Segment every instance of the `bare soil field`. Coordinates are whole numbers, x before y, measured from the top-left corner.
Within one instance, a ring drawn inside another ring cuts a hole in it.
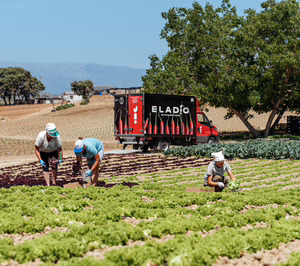
[[[2,156],[25,155],[34,153],[34,142],[38,133],[44,130],[47,123],[51,122],[55,123],[62,137],[64,150],[72,150],[74,143],[78,137],[93,137],[98,138],[105,142],[105,150],[113,149],[117,149],[121,147],[114,139],[113,134],[113,101],[112,97],[106,96],[100,97],[93,97],[88,106],[82,106],[78,103],[76,107],[51,113],[52,105],[42,105],[12,106],[1,107],[1,117],[7,117],[0,122],[0,146],[3,151]]]
[[[44,113],[28,117],[25,116],[18,119],[10,120],[1,123],[0,130],[0,137],[11,137],[30,140],[34,140],[39,132],[45,129],[45,125],[50,122],[55,123],[63,139],[67,141],[69,140],[74,141],[79,137],[96,137],[105,140],[113,140],[113,111],[112,98],[104,96],[103,98],[92,98],[90,104],[86,106],[77,104],[76,107],[51,113],[51,109]]]
[[[33,115],[36,115],[47,112],[50,110],[52,110],[53,106],[52,104],[30,104],[28,105],[22,105],[4,106],[0,106],[0,120],[15,120]],[[55,107],[58,106],[56,103]]]

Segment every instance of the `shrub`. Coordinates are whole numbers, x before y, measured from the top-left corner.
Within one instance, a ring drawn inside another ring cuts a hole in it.
[[[90,100],[86,99],[82,101],[81,101],[80,105],[88,105],[89,101]]]
[[[75,106],[75,104],[71,103],[69,104],[67,104],[56,107],[56,109],[57,111],[66,109],[71,108]]]

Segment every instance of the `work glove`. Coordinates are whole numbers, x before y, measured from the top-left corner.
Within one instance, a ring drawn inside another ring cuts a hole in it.
[[[46,163],[42,160],[40,160],[40,164],[44,167],[46,167]]]
[[[86,173],[87,178],[88,177],[92,176],[93,173],[92,170],[88,170]]]
[[[218,182],[218,187],[220,188],[224,188],[225,186],[223,182]]]

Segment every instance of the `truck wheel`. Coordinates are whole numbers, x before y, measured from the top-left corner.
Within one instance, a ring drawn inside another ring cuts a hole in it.
[[[159,151],[159,143],[157,142],[153,144],[153,152],[155,152],[155,153]]]
[[[134,150],[138,150],[140,146],[137,144],[133,144],[133,148]]]
[[[141,148],[142,152],[147,152],[149,148],[149,146],[147,145],[141,145]]]
[[[209,137],[207,143],[210,144],[216,143],[216,139],[213,137]]]
[[[159,152],[160,151],[165,152],[169,150],[170,148],[170,141],[166,139],[164,139],[160,141],[158,145]]]

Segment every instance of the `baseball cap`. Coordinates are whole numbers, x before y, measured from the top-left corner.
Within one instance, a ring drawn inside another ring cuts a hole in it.
[[[54,123],[48,123],[46,126],[46,132],[52,137],[56,137],[60,136],[59,131],[58,133],[56,127]]]
[[[74,152],[75,154],[77,153],[81,153],[84,149],[84,142],[80,139],[76,141],[75,144]]]
[[[219,162],[220,161],[224,161],[225,159],[225,158],[222,151],[218,152],[217,152],[210,154],[215,158],[214,161]]]

